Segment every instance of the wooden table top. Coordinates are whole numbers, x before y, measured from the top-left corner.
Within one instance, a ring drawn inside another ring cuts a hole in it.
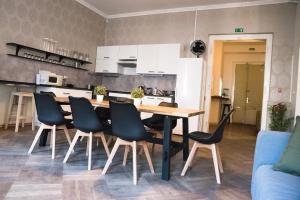
[[[144,112],[156,114],[171,116],[177,117],[181,117],[185,118],[195,116],[202,114],[204,114],[204,110],[191,109],[179,108],[167,107],[161,106],[145,105],[141,105],[136,108],[141,112]],[[90,101],[93,106],[97,106],[107,108],[109,108],[109,101],[106,101],[98,102],[94,99],[90,99]],[[70,100],[66,97],[55,97],[55,99],[57,102],[64,103],[68,103],[69,101]]]

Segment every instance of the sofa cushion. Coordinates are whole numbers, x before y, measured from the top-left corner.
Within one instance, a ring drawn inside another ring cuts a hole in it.
[[[272,165],[261,165],[257,170],[255,174],[255,183],[256,181],[255,195],[254,199],[257,200],[299,200],[300,198],[300,178],[299,176],[295,176],[290,174],[278,171],[274,171],[272,168]]]
[[[300,176],[300,118],[298,115],[296,118],[296,124],[293,132],[289,140],[289,142],[280,160],[273,167],[274,170],[277,170],[295,175]]]

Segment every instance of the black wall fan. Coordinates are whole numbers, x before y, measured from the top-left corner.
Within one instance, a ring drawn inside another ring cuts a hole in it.
[[[206,48],[206,47],[205,43],[201,40],[196,40],[192,42],[190,46],[190,50],[193,54],[197,56],[197,58],[205,52]]]

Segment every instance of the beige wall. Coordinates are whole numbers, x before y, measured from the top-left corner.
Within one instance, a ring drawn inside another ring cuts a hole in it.
[[[93,63],[95,64],[96,46],[104,43],[104,39],[105,19],[77,2],[73,0],[0,0],[0,54],[6,54],[8,48],[4,43],[11,42],[17,42],[39,48],[40,46],[41,38],[45,37],[52,38],[58,41],[58,45],[72,50],[76,50],[87,53],[89,54]],[[92,65],[88,67],[93,70],[95,65]]]
[[[294,45],[293,41],[294,35],[295,16],[296,10],[296,4],[292,3],[236,8],[211,10],[203,11],[198,11],[197,24],[197,38],[201,39],[207,42],[209,34],[232,34],[235,27],[240,26],[244,27],[246,33],[274,33],[270,94],[269,103],[281,101],[287,102],[290,101],[290,97],[291,63]],[[194,20],[195,12],[185,12],[181,13],[163,14],[156,15],[111,19],[108,22],[106,30],[105,42],[107,45],[116,44],[162,43],[178,42],[184,46],[182,56],[190,56],[187,48],[190,42],[193,38],[194,26]],[[283,92],[279,94],[277,92],[277,87],[284,88]]]
[[[220,81],[222,78],[222,73],[223,55],[223,42],[221,41],[216,41],[214,45],[213,65],[212,75],[211,86],[211,95],[221,95],[221,89],[222,85]]]

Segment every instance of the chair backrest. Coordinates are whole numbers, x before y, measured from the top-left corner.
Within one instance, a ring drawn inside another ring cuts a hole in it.
[[[46,94],[50,95],[54,97],[56,97],[55,93],[53,92],[40,91],[40,94]]]
[[[49,125],[60,125],[65,123],[65,120],[63,115],[60,111],[60,107],[55,100],[53,96],[46,94],[42,94],[34,93],[35,102],[36,106],[37,116],[38,114],[38,120],[43,123]]]
[[[213,141],[213,143],[217,143],[221,141],[222,140],[225,127],[229,119],[229,118],[231,115],[235,110],[236,109],[233,109],[229,111],[222,120],[219,121],[221,122],[219,122],[217,127],[214,132],[210,138],[211,141]]]
[[[93,107],[88,99],[81,97],[80,98],[74,97],[69,96],[69,99],[75,128],[83,132],[89,133],[90,132],[98,132],[104,129],[103,125],[99,120]]]
[[[153,121],[156,123],[160,124],[164,124],[164,116],[162,115],[157,114],[153,114],[151,118],[152,118],[152,122]],[[178,108],[178,104],[177,103],[161,102],[158,106],[172,107],[177,108]],[[172,122],[171,128],[174,129],[176,127],[177,123],[177,119],[173,119]]]
[[[122,103],[118,102],[110,101],[110,111],[112,127],[112,133],[118,137],[124,140],[131,141],[139,141],[148,139],[151,136],[146,131],[143,123],[140,117],[140,115],[138,111],[134,105],[130,103]]]

